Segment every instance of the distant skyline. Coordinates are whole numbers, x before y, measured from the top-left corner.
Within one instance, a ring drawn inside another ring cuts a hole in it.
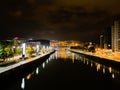
[[[14,37],[27,38],[25,39],[32,38],[39,39],[58,40],[78,40],[86,42],[88,41],[99,42],[99,37],[102,32],[107,28],[111,27],[112,23],[113,25],[114,20],[119,19],[120,13],[120,0],[71,0],[2,0],[4,1],[0,1],[0,9],[1,13],[0,20],[0,39],[12,38]]]

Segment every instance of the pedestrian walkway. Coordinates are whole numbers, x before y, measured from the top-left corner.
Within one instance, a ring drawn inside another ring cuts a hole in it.
[[[52,51],[41,54],[35,57],[26,59],[27,60],[22,60],[19,62],[8,66],[0,67],[0,74],[13,69],[20,66],[34,61],[47,55],[55,51],[53,49]]]
[[[112,55],[108,55],[104,53],[99,53],[97,52],[95,53],[83,51],[74,49],[69,49],[67,50],[74,51],[75,52],[84,54],[97,57],[109,60],[115,61],[120,63],[120,53],[112,53]]]

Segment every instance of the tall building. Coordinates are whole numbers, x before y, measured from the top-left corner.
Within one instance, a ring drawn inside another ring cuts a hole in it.
[[[115,21],[112,27],[111,34],[112,32],[112,51],[116,52],[120,52],[120,22],[119,21]]]
[[[104,49],[111,49],[111,27],[109,27],[104,30],[104,36],[103,34],[104,40]]]
[[[103,49],[104,47],[104,36],[102,35],[100,35],[100,48]]]

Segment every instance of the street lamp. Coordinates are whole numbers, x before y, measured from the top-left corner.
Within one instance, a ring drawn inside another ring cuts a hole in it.
[[[38,56],[39,49],[39,45],[37,43],[36,48],[36,52]]]
[[[100,48],[103,49],[103,35],[100,35]]]
[[[24,42],[22,45],[22,59],[23,61],[25,57],[25,53],[26,45]]]

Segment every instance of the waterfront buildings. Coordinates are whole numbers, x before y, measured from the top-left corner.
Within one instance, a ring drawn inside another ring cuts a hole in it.
[[[115,21],[112,27],[111,35],[112,41],[112,51],[115,52],[120,52],[120,22],[119,21]]]
[[[111,49],[111,27],[109,27],[105,29],[103,37],[104,37],[104,42],[103,40],[104,44],[103,45],[104,49]]]
[[[68,40],[62,40],[64,41],[56,40],[51,40],[50,42],[50,46],[55,48],[60,47],[67,47],[76,46],[80,46],[81,44],[81,42],[80,41]]]

